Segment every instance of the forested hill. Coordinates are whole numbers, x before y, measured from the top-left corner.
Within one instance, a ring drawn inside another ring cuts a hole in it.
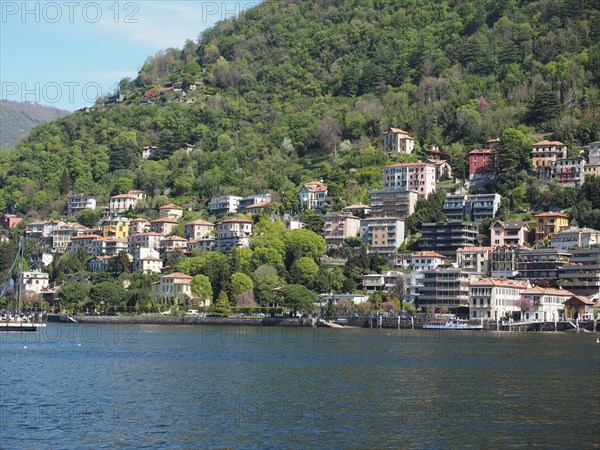
[[[391,125],[406,129],[418,140],[417,154],[433,142],[453,155],[453,166],[463,164],[465,152],[510,128],[517,128],[524,143],[542,137],[564,140],[573,147],[600,139],[600,0],[446,0],[322,0],[286,0],[262,4],[201,34],[197,42],[187,41],[182,49],[167,49],[147,59],[136,80],[121,80],[122,102],[100,100],[96,107],[37,128],[13,153],[0,155],[0,209],[34,216],[59,211],[69,190],[105,197],[134,187],[144,189],[152,196],[166,195],[182,204],[200,205],[213,195],[231,193],[243,195],[270,190],[282,196],[282,203],[292,205],[299,185],[313,178],[326,180],[337,207],[349,202],[367,201],[367,189],[381,186],[381,166],[389,162],[380,151],[381,132]],[[154,160],[141,160],[141,146],[158,145]],[[189,157],[183,149],[188,143],[197,145]]]
[[[55,108],[41,105],[30,102],[18,102],[6,100],[0,100],[0,148],[11,148],[15,146],[17,142],[38,125],[58,119],[69,114],[69,112]]]

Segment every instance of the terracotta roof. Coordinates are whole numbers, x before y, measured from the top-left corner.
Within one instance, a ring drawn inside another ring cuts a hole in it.
[[[184,225],[207,225],[214,226],[214,224],[210,222],[200,219],[193,221],[186,224]]]
[[[385,166],[385,168],[396,167],[406,167],[425,166],[431,166],[432,164],[425,162],[415,162],[413,163],[400,163],[387,166]]]
[[[148,222],[148,220],[144,218],[136,218],[131,221],[132,222]]]
[[[133,234],[128,237],[146,236],[163,236],[158,233],[154,232],[145,232],[143,233]]]
[[[161,258],[149,257],[146,257],[144,258],[139,259],[142,261],[162,261],[162,259]]]
[[[579,301],[585,304],[590,306],[594,306],[598,304],[597,303],[591,300],[580,296],[574,295],[572,295],[574,296],[564,301],[563,303],[569,302],[573,300],[574,299]]]
[[[487,149],[474,149],[468,152],[468,154],[495,154],[498,152],[496,151],[497,150],[485,148]]]
[[[171,223],[175,224],[179,223],[175,220],[170,218],[158,218],[160,219],[151,220],[150,223]]]
[[[178,272],[167,275],[162,276],[159,278],[177,278],[186,280],[190,280],[194,277],[181,273]]]
[[[555,141],[543,140],[533,144],[534,148],[536,146],[565,146],[567,145],[562,142],[558,141]]]
[[[136,199],[138,198],[134,195],[130,194],[118,194],[120,195],[111,196],[110,199],[118,199],[125,198]]]
[[[104,239],[103,237],[95,234],[87,234],[89,235],[76,236],[71,238],[71,240],[75,240],[92,239]]]
[[[485,141],[488,143],[500,142],[500,139],[498,138],[492,138]]]
[[[445,256],[432,251],[421,251],[413,253],[409,257],[411,258],[428,257],[446,259],[448,258]]]
[[[130,190],[129,189],[128,194],[141,194],[139,193],[143,194],[146,193],[142,190]]]
[[[546,295],[574,296],[574,294],[568,290],[551,288],[542,288],[537,286],[528,289],[522,292],[522,294],[527,295],[533,294]]]
[[[324,192],[328,189],[327,185],[317,181],[312,181],[308,183],[306,183],[302,186],[310,192]]]
[[[177,205],[173,204],[169,204],[167,205],[162,206],[158,209],[172,209],[183,210],[185,209]]]
[[[410,136],[410,134],[406,131],[398,128],[392,127],[389,130],[384,132],[384,135],[386,135],[390,133],[391,132],[395,134],[399,134],[404,138],[406,138],[414,140],[414,138]]]
[[[168,241],[185,241],[187,240],[179,236],[168,236],[162,240],[163,242]]]
[[[246,210],[253,209],[258,209],[263,208],[271,204],[271,203],[267,201],[262,201],[264,202],[259,202],[249,206],[245,207]]]
[[[513,287],[518,288],[527,289],[527,282],[523,281],[515,280],[510,280],[503,278],[484,278],[472,281],[469,286],[496,286]]]
[[[226,219],[219,223],[237,223],[235,222],[242,223],[253,223],[253,221],[249,219],[237,217],[233,217],[233,218]]]
[[[547,213],[542,213],[534,215],[534,217],[561,217],[568,218],[567,214],[551,212],[545,212]]]
[[[456,251],[461,253],[466,252],[475,252],[488,251],[492,250],[492,247],[480,246],[472,246],[470,247],[462,247],[457,249]]]

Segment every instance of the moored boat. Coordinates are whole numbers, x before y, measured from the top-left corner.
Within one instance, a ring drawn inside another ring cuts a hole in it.
[[[478,324],[471,324],[467,321],[463,319],[433,319],[424,324],[423,327],[425,329],[431,329],[454,330],[482,330],[484,325]]]

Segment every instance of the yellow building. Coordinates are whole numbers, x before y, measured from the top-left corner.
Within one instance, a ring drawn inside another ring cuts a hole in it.
[[[160,276],[158,282],[152,284],[152,294],[154,299],[166,304],[178,304],[191,305],[194,297],[191,291],[191,282],[193,277],[180,273],[172,273],[172,274]]]
[[[103,237],[108,238],[127,238],[129,235],[129,229],[130,223],[129,219],[125,218],[111,218],[103,221],[102,227],[103,233]]]
[[[569,219],[567,215],[560,213],[555,213],[549,212],[535,215],[534,217],[536,222],[535,231],[535,240],[542,240],[568,227],[569,225]]]

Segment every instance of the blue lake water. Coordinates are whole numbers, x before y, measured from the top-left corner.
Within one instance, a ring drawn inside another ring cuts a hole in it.
[[[0,448],[308,448],[399,448],[502,447],[591,448],[600,446],[600,347],[593,333],[504,333],[373,330],[347,330],[237,327],[76,325],[50,324],[43,332],[32,334],[0,333]]]

